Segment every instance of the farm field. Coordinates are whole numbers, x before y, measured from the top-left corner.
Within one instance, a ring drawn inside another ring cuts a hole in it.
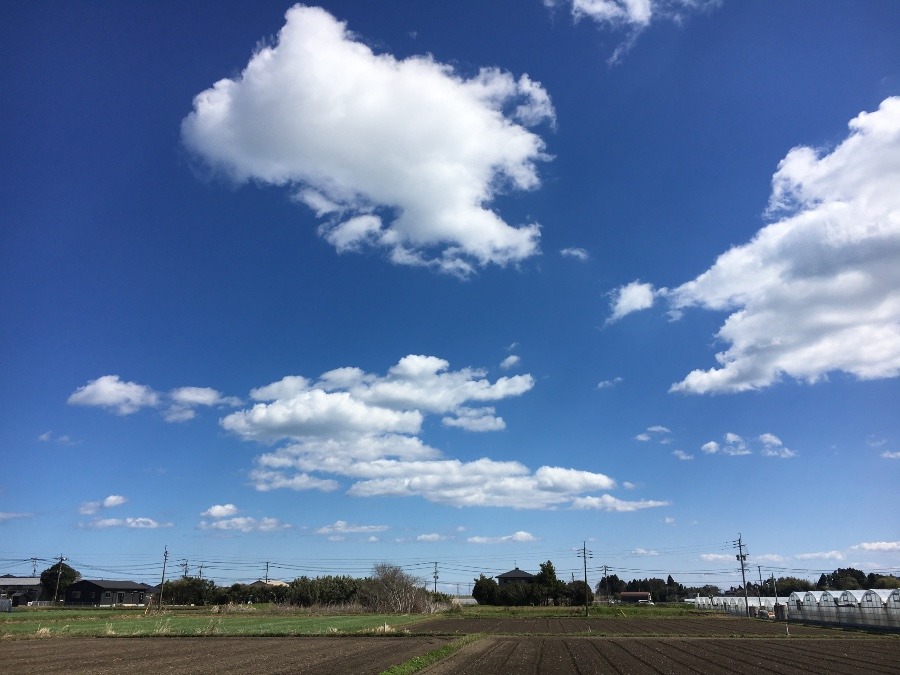
[[[235,614],[175,610],[158,615],[104,610],[21,612],[0,619],[0,651],[10,672],[47,675],[78,673],[89,675],[125,672],[135,666],[169,674],[240,673],[370,673],[447,675],[456,673],[557,675],[571,673],[747,673],[764,671],[776,673],[899,673],[900,636],[708,614],[575,617],[570,614],[557,615],[536,608],[526,613],[469,611],[431,616],[335,615],[277,611]]]
[[[217,675],[223,673],[314,673],[322,675],[376,674],[449,643],[450,638],[430,637],[372,637],[342,636],[338,637],[261,637],[243,638],[221,637],[114,638],[61,638],[3,641],[0,647],[6,671],[22,675],[117,675],[128,672],[151,672],[161,674]]]
[[[419,633],[446,634],[461,634],[484,633],[494,635],[575,635],[633,637],[787,637],[787,630],[785,623],[715,615],[690,617],[602,618],[559,618],[555,617],[489,618],[473,617],[432,619],[407,627],[412,631]],[[825,628],[792,624],[789,628],[790,636],[799,637],[834,636],[837,631]]]
[[[168,610],[161,614],[134,610],[86,609],[49,610],[30,610],[0,615],[0,639],[42,637],[92,637],[249,636],[291,636],[353,634],[372,634],[404,630],[403,625],[422,620],[420,615],[322,614],[318,615],[298,612],[250,611],[213,613],[209,610]]]
[[[821,675],[844,675],[848,673],[897,674],[900,661],[900,639],[867,638],[839,640],[812,639],[782,640],[751,638],[617,638],[490,636],[468,646],[420,672],[429,675],[456,675],[460,674],[501,675],[532,673],[541,675],[627,673],[635,674],[728,673],[807,673]]]

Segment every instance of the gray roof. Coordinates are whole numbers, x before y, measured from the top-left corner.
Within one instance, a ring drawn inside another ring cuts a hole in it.
[[[0,578],[0,587],[7,588],[12,588],[40,586],[41,582],[40,577],[17,577],[5,576]]]
[[[83,579],[73,584],[68,588],[72,588],[80,584],[91,584],[99,587],[105,590],[132,591],[148,590],[152,587],[144,583],[140,583],[126,580],[89,580]]]
[[[503,574],[497,576],[497,578],[510,579],[530,579],[534,577],[534,575],[528,572],[515,568],[516,569],[507,572]]]

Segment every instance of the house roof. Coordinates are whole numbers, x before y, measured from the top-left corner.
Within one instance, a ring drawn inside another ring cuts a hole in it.
[[[516,568],[505,573],[497,576],[498,579],[532,579],[535,575],[525,571],[521,570],[517,567]]]
[[[0,587],[5,588],[16,588],[40,586],[41,582],[40,577],[20,577],[4,576],[0,578]]]
[[[128,591],[145,591],[151,589],[149,585],[132,581],[122,580],[85,580],[83,579],[69,586],[70,589],[81,584],[90,584],[101,588],[105,590]]]
[[[261,580],[257,580],[247,585],[253,587],[285,587],[289,586],[289,583],[282,580],[273,579],[269,579],[268,581]]]

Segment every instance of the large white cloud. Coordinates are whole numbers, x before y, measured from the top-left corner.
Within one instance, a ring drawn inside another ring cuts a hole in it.
[[[786,376],[810,383],[822,380],[830,372],[841,371],[865,380],[900,376],[900,139],[900,96],[884,100],[876,112],[861,113],[849,123],[850,135],[828,153],[808,147],[793,148],[781,162],[774,176],[768,213],[778,219],[761,229],[751,241],[723,253],[709,270],[665,294],[675,315],[695,307],[730,313],[716,336],[729,347],[716,355],[719,367],[695,370],[671,387],[672,391],[690,393],[736,392],[766,388]]]
[[[181,124],[184,143],[207,163],[240,182],[255,181],[289,187],[297,198],[326,220],[318,231],[341,252],[374,247],[385,248],[395,263],[432,266],[461,275],[490,263],[505,265],[538,253],[539,227],[535,222],[512,227],[488,206],[498,191],[535,189],[539,184],[535,162],[547,159],[542,139],[525,128],[543,121],[554,122],[554,111],[547,92],[533,80],[488,67],[468,79],[428,55],[398,59],[389,54],[376,54],[324,9],[296,5],[286,12],[286,21],[274,44],[259,48],[238,77],[221,80],[195,97],[193,110]]]
[[[285,438],[359,437],[374,434],[418,434],[425,415],[445,413],[444,424],[474,431],[492,431],[504,429],[505,424],[490,405],[474,408],[464,405],[470,402],[492,402],[527,393],[535,383],[530,375],[502,377],[493,382],[486,379],[484,371],[470,368],[452,371],[447,361],[433,356],[408,355],[392,366],[384,376],[368,374],[357,368],[347,367],[327,372],[314,382],[300,376],[291,376],[252,391],[250,397],[261,402],[246,410],[235,412],[223,418],[221,426],[247,439],[270,440]]]
[[[497,402],[522,395],[533,387],[534,381],[530,374],[489,380],[483,370],[471,368],[451,370],[447,361],[433,356],[408,355],[381,376],[351,366],[328,371],[315,380],[295,375],[253,390],[250,397],[261,402],[246,410],[233,413],[221,419],[222,426],[245,439],[271,442],[287,438],[290,443],[257,456],[249,478],[256,489],[337,490],[339,478],[351,481],[347,493],[356,497],[387,496],[409,496],[454,506],[490,506],[520,508],[556,508],[573,506],[575,498],[597,490],[615,489],[615,481],[605,474],[556,466],[543,466],[533,470],[517,460],[498,461],[487,457],[466,461],[447,457],[418,437],[428,415],[440,415],[444,425],[474,431],[498,431],[506,427],[493,406],[469,407],[470,403]]]

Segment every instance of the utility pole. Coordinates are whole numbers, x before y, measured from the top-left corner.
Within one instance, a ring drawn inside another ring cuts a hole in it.
[[[759,578],[760,582],[758,590],[758,599],[761,607],[762,604],[761,601],[762,579],[761,574],[761,566],[758,566],[758,570]]]
[[[60,584],[62,567],[63,563],[68,559],[61,554],[59,558],[58,569],[58,574],[55,592],[54,595],[54,602],[58,601],[58,593]]]
[[[37,577],[36,572],[37,558],[33,557],[31,559],[33,571],[32,569],[32,577]]]
[[[183,570],[183,578],[187,578],[188,576],[188,572],[189,568],[188,561],[187,559],[183,559],[181,566]]]
[[[199,566],[199,580],[202,581],[202,576],[203,564],[202,562]]]
[[[585,613],[585,617],[589,617],[589,596],[588,594],[589,588],[587,580],[587,559],[593,557],[591,551],[586,550],[586,541],[583,541],[583,546],[582,550],[578,555],[583,558],[584,568],[584,581],[585,587],[584,591]]]
[[[435,566],[433,575],[434,581],[434,592],[436,595],[437,591],[437,582],[439,577],[438,572],[438,563],[434,561],[434,566]]]
[[[158,600],[158,607],[160,611],[162,604],[163,589],[165,580],[166,566],[168,555],[167,547],[164,546],[164,556],[162,574],[160,585],[160,588]]]
[[[268,585],[269,577],[269,563],[267,560],[266,565],[265,579],[264,582],[267,586]]]
[[[611,600],[609,591],[608,570],[608,565],[603,565],[604,573],[604,578],[605,590],[608,604],[611,604]]]
[[[742,579],[745,601],[745,613],[749,618],[749,601],[747,592],[746,581],[745,563],[747,555],[744,551],[744,547],[742,540],[741,533],[739,533],[739,538],[735,543],[739,551],[736,558],[741,564]]]

